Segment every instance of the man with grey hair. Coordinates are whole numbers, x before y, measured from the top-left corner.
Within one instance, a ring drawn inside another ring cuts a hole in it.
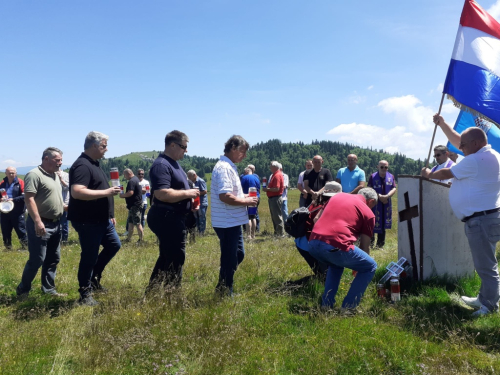
[[[377,194],[372,188],[363,188],[355,195],[344,193],[339,193],[332,197],[324,209],[322,215],[316,223],[309,238],[309,251],[311,255],[321,262],[328,264],[328,268],[324,293],[322,297],[322,307],[331,308],[335,305],[335,298],[344,268],[349,268],[358,271],[342,304],[342,309],[354,309],[359,303],[368,285],[374,276],[377,266],[376,262],[369,256],[370,242],[375,224],[375,216],[371,210],[377,203]],[[359,238],[359,248],[354,244]]]
[[[120,249],[121,243],[115,229],[116,221],[114,217],[114,196],[120,194],[120,186],[110,187],[108,178],[100,167],[99,160],[103,158],[107,150],[108,136],[99,132],[92,131],[87,135],[84,145],[84,151],[73,164],[69,171],[70,183],[70,199],[68,209],[68,218],[78,234],[81,248],[80,262],[78,272],[79,291],[80,295],[79,303],[84,305],[93,306],[98,303],[93,297],[93,291],[105,291],[101,284],[102,273],[107,265]],[[98,252],[102,244],[103,250]]]
[[[131,169],[128,168],[123,171],[124,178],[128,181],[125,193],[120,193],[120,198],[124,198],[126,201],[126,205],[129,212],[127,219],[127,242],[131,241],[135,226],[139,236],[138,244],[143,241],[143,228],[141,222],[141,213],[143,205],[142,194],[142,189],[138,177],[136,177]]]
[[[441,127],[451,144],[462,151],[465,157],[457,164],[449,168],[445,168],[432,172],[425,167],[422,171],[422,176],[431,179],[442,179],[455,178],[449,192],[449,200],[456,217],[464,223],[465,231],[469,244],[475,269],[481,280],[481,285],[477,297],[461,296],[462,300],[468,305],[478,309],[472,315],[476,317],[498,311],[500,295],[498,264],[496,256],[496,246],[500,236],[500,154],[492,149],[483,130],[477,127],[468,128],[460,135],[437,113],[433,119],[435,124]]]
[[[42,267],[42,292],[55,296],[64,296],[56,291],[55,280],[57,266],[60,260],[60,250],[61,234],[60,221],[63,214],[63,203],[61,183],[57,172],[62,164],[62,151],[54,147],[48,147],[43,153],[41,165],[27,173],[25,180],[25,201],[28,212],[27,225],[29,258],[24,269],[21,281],[16,290],[18,296],[26,295],[30,292],[33,281],[40,267]]]
[[[272,173],[267,187],[262,189],[267,193],[269,207],[274,228],[274,234],[280,237],[284,237],[284,224],[282,212],[282,207],[283,203],[282,196],[284,189],[284,178],[280,168],[280,163],[276,161],[272,161],[270,164],[270,169]]]
[[[24,195],[24,181],[17,177],[17,169],[11,166],[7,168],[5,172],[6,176],[0,183],[0,189],[5,189],[6,193],[6,197],[1,200],[10,201],[15,205],[9,213],[2,212],[0,215],[0,223],[4,245],[7,249],[11,249],[12,245],[12,229],[14,229],[24,250],[27,246],[27,238],[24,215],[25,208]]]
[[[200,190],[200,198],[199,209],[195,212],[196,224],[198,231],[199,235],[203,236],[206,228],[206,212],[208,207],[207,186],[205,181],[198,176],[194,170],[188,170],[187,175],[188,179],[192,182],[194,186]]]

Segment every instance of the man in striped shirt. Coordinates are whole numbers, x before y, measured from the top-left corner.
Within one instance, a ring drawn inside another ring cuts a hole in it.
[[[244,246],[241,225],[249,223],[246,206],[257,205],[258,197],[248,197],[244,195],[236,165],[245,158],[250,144],[242,137],[234,134],[225,144],[224,153],[213,169],[211,184],[211,217],[212,225],[220,241],[221,253],[221,262],[219,280],[215,290],[222,295],[232,295],[234,274],[238,266],[244,258]]]

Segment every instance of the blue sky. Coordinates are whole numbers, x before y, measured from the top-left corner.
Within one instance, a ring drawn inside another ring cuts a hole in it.
[[[220,155],[225,141],[233,134],[241,134],[252,144],[274,138],[287,142],[300,140],[308,143],[314,139],[335,140],[403,153],[415,158],[426,158],[433,128],[432,115],[438,110],[442,87],[451,55],[463,2],[454,0],[388,1],[240,1],[233,0],[175,1],[88,1],[5,1],[0,3],[0,116],[3,143],[0,147],[0,167],[37,165],[44,147],[55,146],[64,150],[64,164],[71,164],[82,150],[85,135],[93,129],[110,135],[107,158],[135,151],[161,150],[165,133],[176,128],[190,136],[189,154],[213,157]],[[499,20],[500,0],[478,0],[479,4]],[[458,112],[446,98],[442,113],[449,122],[455,121]],[[438,131],[436,143],[444,143],[444,136]]]

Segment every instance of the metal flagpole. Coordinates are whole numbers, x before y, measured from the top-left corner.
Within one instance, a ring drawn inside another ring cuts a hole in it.
[[[433,144],[435,137],[436,130],[438,126],[436,123],[435,126],[431,142],[430,146],[427,160],[426,165],[425,167],[428,168],[430,160],[431,151],[432,151]],[[442,108],[442,107],[445,94],[443,92],[439,108],[438,114],[439,116]]]

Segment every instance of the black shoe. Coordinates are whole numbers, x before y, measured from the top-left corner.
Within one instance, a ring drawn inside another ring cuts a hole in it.
[[[83,296],[78,300],[78,304],[80,305],[89,306],[95,306],[99,304],[92,296],[93,295],[89,295],[84,297]]]
[[[107,293],[107,288],[103,287],[101,283],[100,282],[101,277],[95,277],[91,279],[91,285],[92,291],[93,291],[101,293]]]

